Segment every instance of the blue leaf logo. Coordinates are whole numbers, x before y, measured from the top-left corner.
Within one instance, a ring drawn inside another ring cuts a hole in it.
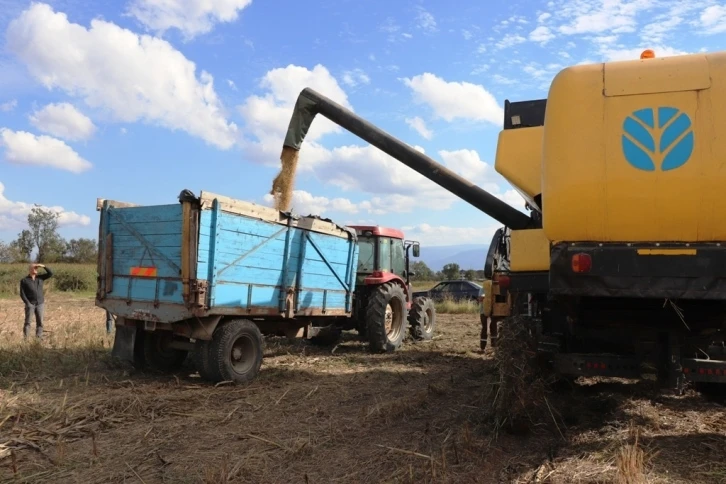
[[[648,108],[636,111],[626,118],[623,123],[622,148],[625,159],[635,168],[646,171],[655,171],[657,168],[664,171],[672,170],[683,166],[691,157],[694,147],[694,133],[691,120],[687,114],[673,107],[660,107],[656,109]]]

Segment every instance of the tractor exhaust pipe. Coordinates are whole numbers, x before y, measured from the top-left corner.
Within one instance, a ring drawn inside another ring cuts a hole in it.
[[[273,183],[272,193],[277,198],[285,211],[290,195],[280,188],[288,187],[293,175],[286,168],[286,163],[294,170],[302,143],[315,116],[320,114],[431,180],[511,229],[525,229],[533,226],[533,219],[519,211],[425,155],[421,153],[326,97],[309,88],[304,88],[297,99],[284,141],[282,155],[283,169]]]

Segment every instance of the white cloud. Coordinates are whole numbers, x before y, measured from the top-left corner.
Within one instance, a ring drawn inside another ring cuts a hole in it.
[[[114,119],[128,123],[139,121],[162,126],[173,130],[180,129],[224,150],[232,147],[237,137],[237,126],[227,121],[214,89],[212,76],[203,71],[197,79],[195,64],[164,40],[134,33],[109,22],[97,19],[92,20],[90,29],[69,22],[65,14],[54,12],[49,5],[35,3],[9,24],[6,34],[7,47],[25,63],[30,73],[48,89],[59,88],[71,95],[83,98],[88,107],[104,110]]]
[[[485,226],[467,227],[436,226],[425,223],[417,225],[402,227],[407,239],[417,240],[425,247],[454,245],[465,244],[489,244],[496,230],[500,228],[500,224],[494,224]],[[482,265],[486,255],[482,252]]]
[[[253,139],[243,140],[243,146],[248,157],[266,164],[277,167],[284,137],[293,111],[293,107],[302,89],[309,87],[323,94],[334,101],[352,110],[346,94],[337,81],[323,65],[317,65],[311,70],[300,66],[290,65],[286,67],[273,69],[265,74],[259,86],[266,91],[264,95],[250,95],[238,109],[245,121],[245,130]],[[309,170],[317,161],[330,154],[316,142],[325,134],[342,132],[341,128],[322,116],[317,116],[309,130],[300,153],[299,170]]]
[[[700,21],[702,26],[708,34],[714,34],[726,32],[726,5],[711,5],[703,10],[700,16]]]
[[[540,14],[537,19],[539,23],[545,22],[547,20],[553,16],[549,13],[545,12],[545,13]]]
[[[600,53],[603,61],[615,61],[639,59],[642,52],[646,49],[653,49],[657,57],[667,57],[686,54],[690,52],[666,46],[655,46],[644,43],[642,47],[624,48],[620,46],[614,47],[605,47],[601,48]]]
[[[533,30],[529,35],[529,39],[535,42],[546,43],[550,40],[556,37],[555,36],[548,27],[544,26],[539,26]]]
[[[519,44],[526,42],[526,38],[518,34],[508,34],[496,44],[497,48],[502,49],[512,47]]]
[[[237,91],[238,90],[236,85],[233,80],[227,79],[227,83],[230,88],[235,91]]]
[[[371,199],[355,204],[348,204],[341,199],[329,201],[324,197],[298,193],[295,204],[306,207],[311,213],[336,209],[348,213],[357,210],[374,214],[411,212],[416,209],[445,210],[460,199],[372,145],[351,145],[326,148],[320,142],[325,135],[339,132],[340,128],[322,116],[317,116],[310,128],[301,149],[297,167],[298,175],[307,174],[314,176],[323,184],[328,184],[345,191],[372,194]],[[292,112],[292,108],[302,88],[308,86],[352,110],[345,92],[324,66],[319,65],[311,69],[292,65],[272,70],[265,75],[260,85],[264,93],[248,97],[238,109],[245,120],[245,131],[250,137],[244,142],[245,158],[278,169],[281,146]],[[473,85],[463,86],[463,92],[456,91],[449,95],[454,99],[458,95],[471,103],[472,98],[482,106],[483,87]],[[482,115],[475,107],[464,114],[476,119]],[[423,84],[416,86],[435,90],[441,86],[428,84],[422,78]],[[418,151],[424,151],[421,147],[413,146]],[[494,191],[501,193],[496,185]]]
[[[7,102],[0,104],[0,111],[3,112],[9,112],[14,110],[17,106],[17,100],[14,99]]]
[[[482,54],[488,51],[485,44],[479,44],[479,45],[477,48],[477,53]]]
[[[557,4],[557,16],[568,21],[559,27],[559,31],[565,35],[592,34],[607,32],[618,33],[627,33],[634,32],[637,27],[636,16],[641,12],[648,10],[654,6],[654,0],[604,0],[600,2],[594,2],[590,0],[567,0]]]
[[[85,140],[91,138],[97,129],[91,120],[79,111],[72,105],[68,103],[47,104],[45,107],[29,116],[30,122],[41,131],[63,139],[74,141]]]
[[[12,131],[6,128],[0,128],[0,144],[6,148],[5,158],[10,163],[51,167],[76,173],[80,173],[91,168],[91,163],[81,157],[70,147],[62,141],[52,137],[44,135],[37,136],[31,133],[22,131]]]
[[[473,36],[473,35],[469,30],[463,29],[462,28],[461,33],[465,40],[470,40]]]
[[[27,228],[27,217],[30,213],[34,205],[30,203],[9,201],[4,194],[5,186],[0,181],[0,229],[5,230],[21,230]],[[85,215],[81,215],[71,211],[66,211],[63,207],[57,206],[48,207],[44,206],[42,207],[47,210],[52,210],[59,214],[58,223],[60,227],[69,226],[88,226],[90,223],[90,218]]]
[[[184,37],[188,40],[202,34],[210,32],[217,22],[232,22],[237,20],[239,12],[251,4],[253,0],[132,0],[128,9],[128,14],[134,17],[150,30],[158,34],[162,34],[168,30],[174,28],[180,30]]]
[[[432,137],[434,132],[427,128],[425,121],[419,117],[412,118],[406,118],[405,122],[421,136],[429,141]]]
[[[417,26],[421,29],[430,32],[435,32],[437,29],[437,25],[436,21],[434,17],[431,13],[420,7],[419,8],[419,12],[417,16]]]
[[[403,79],[406,85],[411,88],[417,101],[428,104],[437,116],[450,122],[458,118],[479,121],[485,121],[496,124],[501,124],[503,115],[503,109],[491,93],[480,85],[467,82],[448,82],[429,72],[412,77]]]
[[[352,70],[348,70],[344,72],[342,78],[342,82],[347,85],[353,87],[357,86],[359,84],[370,84],[370,78],[361,68],[357,68]]]
[[[308,192],[303,190],[294,190],[292,198],[292,210],[296,213],[306,215],[322,215],[328,212],[336,212],[352,214],[359,212],[360,207],[345,198],[337,198],[331,199],[324,196],[315,196]],[[267,193],[263,198],[265,203],[272,207],[274,204],[274,197]]]
[[[444,163],[448,168],[485,189],[489,191],[498,192],[499,176],[495,171],[491,165],[481,160],[477,151],[468,149],[461,149],[452,151],[442,150],[438,152]]]

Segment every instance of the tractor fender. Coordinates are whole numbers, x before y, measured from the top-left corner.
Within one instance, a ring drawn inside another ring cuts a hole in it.
[[[400,285],[403,289],[406,296],[407,304],[409,310],[412,302],[409,288],[403,279],[395,274],[386,272],[383,272],[380,276],[374,275],[369,276],[364,279],[364,284],[367,286],[375,286],[385,284],[389,282],[395,282]]]

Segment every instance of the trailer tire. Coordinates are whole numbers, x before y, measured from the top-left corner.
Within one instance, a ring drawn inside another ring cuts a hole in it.
[[[179,370],[184,363],[188,355],[187,351],[168,347],[168,344],[172,341],[174,337],[173,333],[166,331],[160,331],[146,332],[142,330],[143,352],[143,360],[142,365],[151,369],[167,372],[171,372]]]
[[[242,319],[235,319],[224,322],[216,328],[209,346],[209,371],[215,381],[231,381],[237,383],[245,383],[254,380],[259,372],[263,358],[264,342],[263,337],[257,325],[251,321]]]
[[[207,340],[197,340],[195,343],[195,347],[193,353],[193,358],[194,364],[201,378],[210,381],[219,381],[220,378],[210,361],[210,351],[211,341]]]
[[[377,353],[394,351],[400,347],[404,339],[407,329],[407,318],[406,297],[403,289],[400,285],[393,282],[389,282],[378,287],[369,297],[366,313],[367,335],[371,351]],[[390,313],[391,321],[390,330],[387,329],[387,317]]]
[[[431,340],[435,331],[436,319],[436,311],[434,302],[430,298],[422,297],[418,297],[414,299],[409,317],[410,332],[412,337],[416,340]]]

